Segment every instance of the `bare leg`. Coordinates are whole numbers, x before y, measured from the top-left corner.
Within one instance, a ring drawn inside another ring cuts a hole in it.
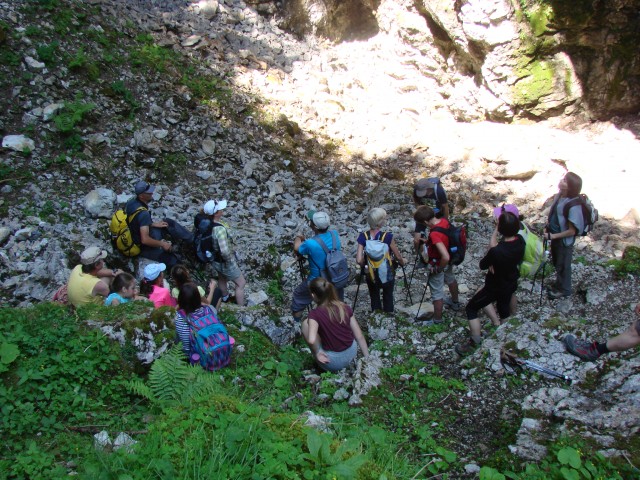
[[[451,296],[452,301],[457,303],[459,300],[459,294],[458,285],[457,281],[455,281],[447,285]]]
[[[634,322],[626,331],[619,335],[610,339],[606,343],[607,349],[612,352],[617,352],[626,350],[634,347],[640,345],[640,335],[637,330]]]
[[[234,280],[235,286],[235,292],[236,302],[240,307],[245,305],[244,293],[244,289],[246,282],[243,275],[242,275]]]
[[[497,314],[493,305],[494,304],[490,304],[484,307],[483,306],[483,311],[491,321],[494,326],[498,326],[502,324]]]
[[[481,341],[481,324],[479,319],[477,318],[469,320],[469,325],[470,329],[471,337],[476,343],[480,343]]]
[[[440,300],[435,300],[433,303],[434,311],[434,315],[433,320],[438,321],[442,320],[443,305],[443,301],[442,299]]]

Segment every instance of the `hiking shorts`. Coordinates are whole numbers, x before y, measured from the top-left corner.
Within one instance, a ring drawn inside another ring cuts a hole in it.
[[[431,301],[443,300],[444,296],[445,272],[441,272],[439,273],[433,273],[429,275],[428,285],[430,290],[431,296]]]
[[[452,264],[448,264],[445,269],[444,272],[444,283],[448,285],[449,285],[456,282],[456,278],[454,272],[453,274],[453,270],[454,266]]]
[[[243,275],[239,267],[235,261],[230,261],[228,262],[213,262],[213,269],[218,275],[223,277],[228,280],[234,280]]]

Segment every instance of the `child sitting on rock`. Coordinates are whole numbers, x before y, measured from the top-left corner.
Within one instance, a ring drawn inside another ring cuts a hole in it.
[[[124,272],[117,274],[111,285],[111,292],[104,302],[104,306],[115,306],[126,303],[132,300],[147,300],[143,297],[136,295],[136,283],[135,279],[131,274]]]

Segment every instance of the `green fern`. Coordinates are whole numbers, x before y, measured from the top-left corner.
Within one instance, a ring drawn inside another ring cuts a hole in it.
[[[65,102],[64,107],[60,113],[54,118],[54,122],[59,131],[63,133],[70,133],[74,131],[76,125],[81,122],[85,114],[91,111],[95,108],[95,104],[82,102],[78,99],[73,102]]]
[[[145,398],[151,401],[155,400],[152,390],[140,379],[130,381],[126,382],[126,385],[131,392],[135,394]]]
[[[184,360],[184,354],[178,344],[168,351],[160,358],[153,362],[149,375],[148,382],[145,384],[139,380],[127,382],[128,388],[134,393],[148,399],[153,403],[160,406],[177,404],[186,405],[201,397],[214,394],[219,388],[218,381],[219,377],[203,370],[199,365],[193,366],[187,364]]]

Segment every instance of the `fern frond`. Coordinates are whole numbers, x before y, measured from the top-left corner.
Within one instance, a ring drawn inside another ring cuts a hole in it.
[[[153,402],[155,399],[153,393],[149,387],[142,382],[142,380],[137,379],[126,382],[126,386],[131,392],[147,399]]]
[[[153,363],[149,376],[148,384],[152,391],[154,397],[158,402],[175,401],[179,400],[182,396],[184,391],[188,389],[195,376],[195,370],[183,361],[183,354],[180,347],[174,347]]]

